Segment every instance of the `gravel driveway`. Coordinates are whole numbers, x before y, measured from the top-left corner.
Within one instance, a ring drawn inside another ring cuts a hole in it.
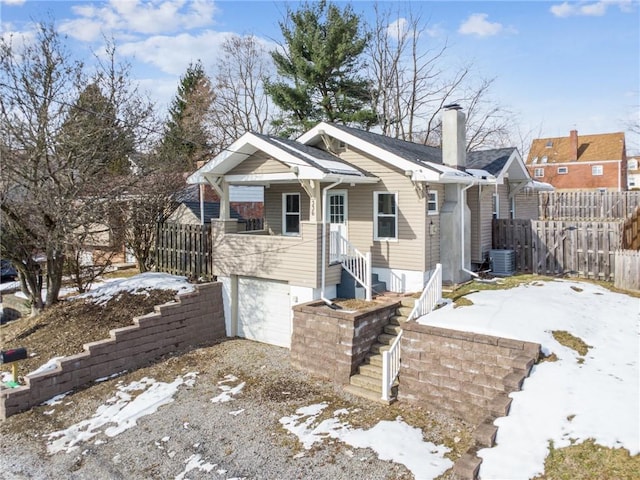
[[[306,451],[297,438],[282,427],[280,419],[295,412],[299,408],[323,401],[328,403],[327,411],[350,409],[349,422],[356,428],[371,428],[380,420],[393,420],[401,415],[408,424],[422,429],[425,440],[453,448],[448,457],[455,461],[470,446],[471,428],[458,420],[399,402],[389,407],[375,404],[349,396],[331,384],[311,377],[290,367],[288,350],[235,338],[210,347],[195,349],[185,354],[165,359],[151,366],[98,383],[66,397],[56,406],[41,406],[0,423],[0,477],[7,479],[169,479],[227,479],[236,478],[259,479],[408,479],[414,477],[403,465],[378,459],[376,453],[369,449],[355,449],[341,442],[327,439]],[[178,388],[171,403],[159,407],[158,411],[138,419],[137,425],[115,436],[108,436],[101,432],[72,451],[52,454],[47,451],[48,435],[90,418],[117,390],[117,386],[151,377],[160,382],[170,382],[190,372],[198,372],[193,385]],[[228,374],[247,384],[230,401],[215,403],[210,401],[221,393],[219,385],[228,381]]]

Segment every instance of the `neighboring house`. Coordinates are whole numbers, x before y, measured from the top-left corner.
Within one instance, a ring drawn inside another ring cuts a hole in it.
[[[193,225],[197,225],[202,223],[206,224],[210,223],[212,219],[219,219],[220,202],[209,202],[189,201],[184,201],[179,203],[175,210],[167,217],[166,222]],[[231,208],[230,217],[240,222],[243,220],[236,210]]]
[[[628,187],[629,190],[640,190],[640,170],[639,165],[640,161],[640,157],[633,157],[628,159],[627,165],[628,169],[627,171]]]
[[[398,292],[421,291],[437,263],[443,264],[443,282],[462,283],[472,277],[474,265],[492,245],[481,239],[472,251],[473,237],[482,238],[472,227],[489,232],[493,214],[472,221],[473,212],[493,212],[491,202],[496,197],[500,206],[515,198],[515,215],[521,209],[529,211],[534,198],[523,195],[526,191],[550,187],[532,181],[515,149],[486,152],[468,155],[472,168],[467,169],[464,115],[455,105],[443,113],[443,149],[403,141],[340,125],[320,123],[295,141],[247,132],[228,148],[189,177],[188,184],[210,184],[220,197],[220,219],[211,221],[214,238],[213,272],[223,284],[228,333],[283,346],[290,346],[292,305],[321,298],[326,301],[336,297],[344,281],[343,268],[369,293],[374,275],[388,290]],[[262,186],[264,190],[264,230],[256,232],[238,232],[238,222],[230,216],[229,193],[231,186]],[[497,215],[510,215],[508,206]]]
[[[552,184],[557,190],[592,191],[627,191],[627,162],[625,142],[625,135],[621,132],[578,136],[577,130],[571,130],[569,137],[545,138],[535,139],[532,144],[526,164],[530,173],[535,179]]]

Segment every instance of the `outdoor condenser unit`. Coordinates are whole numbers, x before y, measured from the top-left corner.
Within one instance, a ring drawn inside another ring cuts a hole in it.
[[[489,250],[492,268],[492,273],[499,276],[509,276],[515,274],[515,254],[514,250]]]

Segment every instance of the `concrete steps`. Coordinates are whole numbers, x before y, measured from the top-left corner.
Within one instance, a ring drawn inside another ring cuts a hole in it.
[[[389,403],[381,400],[382,392],[382,352],[388,350],[402,330],[402,325],[407,322],[407,316],[411,311],[415,302],[415,298],[407,297],[402,297],[394,315],[389,320],[389,324],[384,327],[383,331],[377,338],[377,342],[372,345],[363,362],[358,368],[358,373],[350,377],[350,385],[346,386],[344,390],[352,394],[378,402]],[[397,395],[398,382],[397,379],[391,393],[393,402]]]

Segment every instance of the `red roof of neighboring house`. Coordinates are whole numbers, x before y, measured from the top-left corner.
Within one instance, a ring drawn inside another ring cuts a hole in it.
[[[574,130],[566,137],[544,138],[534,139],[526,162],[528,166],[547,163],[562,163],[574,161],[582,162],[612,160],[623,160],[625,156],[625,136],[623,132],[587,135],[580,135]],[[576,139],[572,143],[572,136]]]

